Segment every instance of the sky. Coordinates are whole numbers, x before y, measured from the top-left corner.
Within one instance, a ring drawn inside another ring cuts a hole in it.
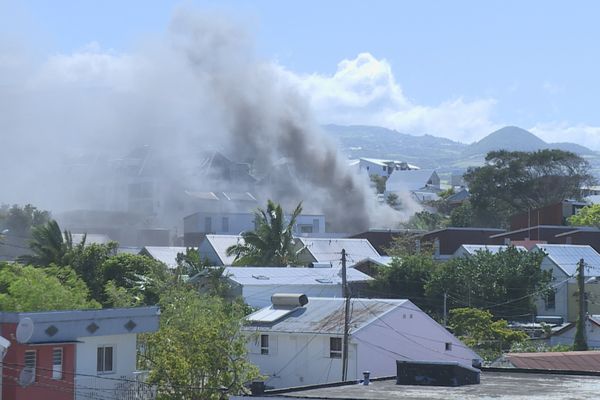
[[[124,66],[123,60],[165,33],[175,10],[189,8],[234,21],[247,32],[260,59],[276,65],[278,73],[296,86],[299,93],[306,97],[320,123],[359,124],[379,125],[416,135],[427,134],[446,137],[466,143],[472,142],[505,125],[515,125],[529,130],[550,142],[572,141],[600,151],[600,113],[596,112],[600,89],[600,26],[597,22],[600,3],[592,1],[569,2],[549,1],[352,1],[348,0],[312,1],[141,1],[96,0],[92,1],[0,0],[0,70],[10,68],[24,53],[35,62],[33,68],[64,68],[88,75],[89,79],[110,79],[111,74]],[[0,86],[10,84],[0,78]]]

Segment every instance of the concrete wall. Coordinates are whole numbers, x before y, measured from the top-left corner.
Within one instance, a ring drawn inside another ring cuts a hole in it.
[[[76,376],[75,381],[76,387],[82,386],[94,388],[100,390],[109,389],[115,389],[120,382],[118,379],[123,378],[130,379],[134,378],[133,372],[136,371],[136,347],[137,339],[136,334],[123,334],[121,335],[114,335],[78,338],[79,342],[76,346],[76,373],[81,375]],[[97,348],[101,346],[113,346],[113,372],[105,373],[97,371]],[[78,393],[76,399],[87,399],[84,391]]]

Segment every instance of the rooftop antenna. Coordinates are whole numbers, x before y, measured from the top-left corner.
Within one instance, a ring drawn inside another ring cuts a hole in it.
[[[16,331],[16,338],[19,343],[27,343],[31,338],[33,334],[34,328],[34,324],[31,318],[27,317],[21,319],[17,326]]]

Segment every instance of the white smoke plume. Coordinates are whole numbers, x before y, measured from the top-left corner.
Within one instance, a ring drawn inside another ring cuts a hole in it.
[[[204,183],[192,174],[187,163],[204,149],[221,149],[232,159],[250,163],[257,176],[265,176],[284,164],[293,170],[293,180],[284,176],[261,188],[259,199],[273,198],[289,208],[302,199],[308,211],[323,212],[337,229],[355,231],[369,227],[392,227],[416,210],[408,201],[406,212],[396,212],[377,203],[365,177],[360,177],[351,171],[333,143],[321,134],[307,103],[276,65],[256,59],[251,39],[235,25],[222,18],[181,10],[175,14],[165,38],[156,39],[131,54],[124,55],[102,50],[94,43],[72,55],[54,55],[40,65],[0,44],[0,202],[32,203],[55,210],[103,208],[107,203],[107,196],[102,190],[110,180],[108,167],[112,159],[120,157],[136,147],[149,145],[163,162],[160,172],[163,179],[175,183],[180,189],[201,190]]]

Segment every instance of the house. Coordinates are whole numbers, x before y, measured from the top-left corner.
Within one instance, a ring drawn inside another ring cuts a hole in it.
[[[195,213],[184,218],[184,241],[189,245],[198,245],[207,234],[232,235],[237,235],[245,231],[252,231],[256,229],[255,214],[251,212],[230,212],[226,211],[214,212],[203,211]],[[303,236],[321,235],[325,234],[325,215],[299,214],[296,219],[296,222],[293,227],[294,235]],[[290,219],[290,215],[286,215],[286,221]]]
[[[393,258],[389,256],[381,256],[376,258],[370,257],[366,258],[353,263],[354,264],[349,265],[349,268],[357,270],[371,277],[375,277],[378,273],[378,269],[381,267],[386,267],[390,266]]]
[[[304,268],[282,267],[257,267],[245,266],[243,267],[228,267],[224,268],[222,275],[230,289],[229,294],[230,298],[242,297],[245,303],[254,308],[261,308],[271,305],[271,296],[276,293],[304,293],[308,296],[321,297],[342,297],[342,277],[340,268]],[[372,278],[357,270],[348,268],[347,273],[347,281],[354,296],[359,294]],[[201,273],[191,278],[187,282],[197,284],[201,288],[208,283],[207,274]]]
[[[600,229],[596,227],[585,227],[571,227],[574,229],[569,231],[555,235],[554,243],[570,244],[585,245],[589,245],[593,247],[597,252],[600,252]]]
[[[470,198],[470,194],[468,190],[465,188],[461,188],[453,194],[449,196],[446,198],[446,202],[452,209],[456,208],[460,206],[464,203]]]
[[[534,226],[543,225],[553,225],[557,226],[562,225],[568,225],[567,219],[576,213],[582,208],[588,205],[588,203],[574,200],[564,200],[557,203],[534,209],[518,214],[511,216],[510,221],[510,227],[511,231],[514,231]]]
[[[228,256],[226,251],[229,247],[244,241],[240,235],[218,235],[208,234],[201,242],[198,249],[201,258],[209,261],[213,266],[225,266],[232,265],[235,259],[235,256]]]
[[[144,246],[139,252],[139,254],[149,257],[166,265],[170,269],[174,269],[178,267],[177,260],[177,255],[180,253],[186,254],[188,248],[184,247],[170,246]]]
[[[467,244],[463,245],[454,253],[453,258],[460,257],[466,257],[474,255],[478,252],[482,251],[487,252],[494,254],[507,250],[509,246],[507,245],[476,245]],[[515,246],[518,250],[523,251],[527,251],[526,247],[520,246]]]
[[[418,240],[420,244],[431,243],[434,247],[434,257],[441,260],[451,258],[455,253],[463,244],[486,245],[502,244],[502,239],[492,239],[493,236],[506,231],[502,229],[491,228],[449,227],[432,231],[422,234]]]
[[[369,175],[378,175],[382,177],[389,177],[395,171],[419,170],[419,167],[404,162],[393,160],[389,160],[369,158],[360,158],[358,161],[358,167],[361,172],[365,172]]]
[[[582,258],[587,266],[584,270],[586,278],[589,282],[585,286],[586,295],[591,299],[600,296],[600,285],[594,278],[600,276],[600,255],[591,246],[583,245],[541,244],[536,244],[531,251],[543,251],[546,255],[541,264],[541,268],[552,273],[552,282],[553,292],[546,296],[536,300],[537,314],[547,316],[559,316],[570,322],[577,320],[578,310],[578,300],[575,294],[578,290],[576,279],[577,270],[579,262]],[[588,312],[592,314],[600,314],[600,304],[590,301],[588,305]]]
[[[300,237],[296,239],[296,248],[298,252],[299,263],[303,265],[307,265],[311,263],[328,263],[336,267],[341,267],[341,259],[342,249],[345,249],[347,258],[347,265],[351,265],[366,258],[378,258],[379,254],[367,239],[340,238],[308,238]]]
[[[510,231],[506,231],[490,236],[499,243],[506,244],[517,242],[528,242],[528,241],[549,243],[553,244],[558,243],[557,235],[575,230],[572,226],[556,225],[537,225]]]
[[[317,384],[341,381],[342,372],[343,334],[345,300],[341,298],[308,298],[303,295],[274,295],[272,305],[247,316],[247,324],[243,329],[248,336],[248,356],[250,361],[259,367],[261,373],[267,377],[265,385],[278,388]],[[355,381],[361,379],[365,370],[375,377],[396,375],[396,360],[445,361],[454,361],[469,367],[475,362],[480,362],[481,358],[425,313],[408,300],[387,299],[369,299],[351,298],[350,305],[348,351],[348,380]]]
[[[439,199],[437,193],[441,192],[440,179],[435,170],[402,170],[392,175],[386,182],[386,196],[391,193],[399,194],[402,193],[410,193],[419,201],[431,201]]]
[[[596,349],[600,349],[600,315],[587,315],[585,323],[585,337],[589,348]],[[549,341],[551,346],[555,346],[560,344],[571,346],[574,342],[576,330],[576,322],[572,322],[561,329],[555,332],[550,336]],[[597,371],[600,371],[600,358],[599,358],[595,367]],[[596,356],[600,357],[600,352],[596,352]]]
[[[111,393],[111,398],[119,398],[130,390],[143,390],[135,384],[139,373],[136,367],[137,334],[153,332],[159,328],[159,307],[142,307],[138,308],[36,312],[17,313],[0,312],[1,334],[11,342],[3,361],[2,398],[14,400],[46,399],[57,400],[74,400],[94,398],[100,393]]]

